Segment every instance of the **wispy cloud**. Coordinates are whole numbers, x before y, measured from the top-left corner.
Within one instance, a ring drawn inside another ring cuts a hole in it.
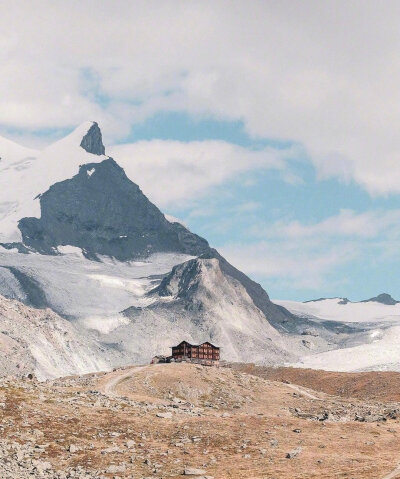
[[[118,159],[118,163],[124,168],[129,178],[139,184],[150,198],[160,206],[179,206],[182,201],[189,202],[209,192],[211,187],[215,187],[235,178],[242,174],[250,171],[265,170],[276,170],[285,173],[289,167],[287,161],[295,155],[296,147],[280,148],[266,147],[260,150],[253,150],[222,141],[204,141],[188,142],[153,140],[113,146],[107,150],[109,154]],[[256,203],[250,202],[240,208],[255,209]]]
[[[332,216],[315,223],[304,224],[297,220],[289,222],[280,221],[273,224],[257,224],[252,228],[251,233],[256,236],[289,238],[295,240],[302,238],[319,237],[317,238],[347,237],[372,238],[382,234],[387,235],[394,230],[400,232],[400,209],[393,210],[380,210],[368,211],[358,214],[351,210],[341,210],[338,215]]]
[[[291,289],[304,289],[317,290],[323,288],[335,277],[336,282],[346,282],[347,278],[338,276],[338,270],[344,266],[350,267],[353,262],[365,262],[371,265],[381,263],[390,260],[399,261],[400,253],[398,246],[400,238],[400,209],[388,211],[369,211],[358,214],[349,210],[343,210],[339,214],[313,224],[305,224],[298,221],[259,225],[251,231],[252,238],[247,242],[228,244],[220,248],[227,258],[248,273],[264,279],[267,283],[276,280],[290,284]]]

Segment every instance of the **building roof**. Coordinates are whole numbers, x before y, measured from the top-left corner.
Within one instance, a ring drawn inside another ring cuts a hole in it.
[[[172,346],[175,348],[180,346],[185,343],[186,344],[189,346],[194,347],[198,347],[203,345],[204,344],[208,344],[214,348],[219,349],[220,349],[219,347],[215,345],[208,341],[201,343],[197,345],[189,343],[190,342],[183,340],[185,341],[181,341],[177,346]]]

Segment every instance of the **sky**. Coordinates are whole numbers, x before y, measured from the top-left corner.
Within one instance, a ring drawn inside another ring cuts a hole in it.
[[[40,148],[60,138],[87,119],[99,122],[109,156],[132,161],[131,178],[162,211],[180,219],[193,231],[207,238],[229,261],[263,285],[272,298],[302,300],[320,297],[344,296],[356,301],[387,292],[400,300],[400,136],[397,128],[400,123],[400,1],[330,0],[199,1],[73,0],[46,1],[4,0],[0,4],[0,134],[24,145]]]

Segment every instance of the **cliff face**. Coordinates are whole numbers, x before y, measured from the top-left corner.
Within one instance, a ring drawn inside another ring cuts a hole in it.
[[[70,245],[81,248],[87,257],[95,258],[101,255],[110,256],[122,261],[148,257],[152,254],[160,252],[173,252],[199,255],[208,249],[208,242],[192,233],[178,223],[170,223],[156,206],[150,202],[137,185],[131,181],[113,159],[109,158],[99,163],[90,163],[81,166],[78,174],[71,178],[55,184],[40,196],[41,218],[22,218],[19,223],[24,245],[43,254],[55,254],[58,245]]]

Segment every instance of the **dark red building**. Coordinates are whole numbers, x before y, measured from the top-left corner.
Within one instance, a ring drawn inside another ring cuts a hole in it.
[[[183,361],[187,361],[204,364],[218,364],[220,357],[220,348],[214,345],[209,342],[205,342],[199,345],[192,345],[186,341],[182,341],[178,346],[172,347],[172,359],[178,362]]]

